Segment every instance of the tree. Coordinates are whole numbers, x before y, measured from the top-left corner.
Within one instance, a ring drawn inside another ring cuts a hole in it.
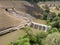
[[[29,42],[29,38],[23,38],[22,36],[22,39],[16,41],[17,45],[30,45]]]
[[[50,22],[50,24],[54,29],[54,27],[59,29],[60,27],[60,21],[52,21],[54,22]]]
[[[44,43],[45,38],[47,37],[48,33],[44,31],[42,31],[38,32],[39,33],[32,35],[34,34],[30,35],[25,35],[21,37],[17,40],[16,41],[9,44],[10,45],[43,45]]]
[[[13,43],[11,42],[7,45],[13,45]]]
[[[56,7],[56,10],[59,10],[59,7]]]
[[[60,18],[60,13],[58,15]]]
[[[37,42],[39,45],[43,45],[44,43],[44,41],[48,34],[48,32],[42,31],[41,31],[36,34]]]
[[[50,30],[47,31],[50,33],[59,32],[57,28],[53,28]]]
[[[60,45],[60,33],[56,32],[55,33],[49,34],[46,39],[45,41],[45,45]]]
[[[60,29],[59,27],[59,31],[60,33]]]
[[[48,13],[47,12],[43,12],[44,18],[45,21],[47,19]]]
[[[33,34],[32,33],[32,31],[31,27],[29,27],[27,26],[22,29],[29,35]]]
[[[60,20],[60,17],[57,16],[53,19],[51,20],[56,21]]]
[[[56,17],[56,13],[52,12],[51,11],[50,18],[52,20]]]
[[[53,16],[53,18],[49,19],[48,20],[48,24],[52,26],[52,27],[59,28],[60,28],[60,17],[56,16],[57,17]]]
[[[26,38],[21,37],[23,38],[19,39],[14,43],[12,44],[17,45],[30,45],[29,40],[30,39],[26,37]]]
[[[24,38],[25,37],[20,37],[19,39],[14,42],[7,44],[10,45],[30,45],[29,40],[30,42],[30,39],[26,37]]]
[[[45,12],[49,13],[50,11],[49,7],[48,7],[46,4],[44,8],[46,9]]]

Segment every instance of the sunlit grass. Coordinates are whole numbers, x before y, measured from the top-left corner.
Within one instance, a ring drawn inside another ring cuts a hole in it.
[[[42,24],[47,24],[46,20],[36,19],[34,19],[34,23],[35,22]]]

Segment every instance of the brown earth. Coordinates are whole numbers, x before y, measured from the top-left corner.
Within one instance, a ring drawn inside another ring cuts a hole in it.
[[[25,5],[24,7],[25,2],[27,6],[28,2],[22,1],[23,2],[19,1],[0,1],[0,31],[5,29],[10,28],[14,26],[16,26],[25,21],[26,20],[20,19],[22,18],[18,18],[14,16],[13,16],[10,14],[5,13],[3,9],[8,8],[15,8],[21,12],[25,12],[26,10]]]
[[[41,13],[39,13],[43,10],[38,10],[41,8],[37,7],[38,6],[34,4],[34,6],[31,4],[25,1],[0,1],[0,9],[1,7],[0,12],[0,30],[3,29],[7,28],[8,27],[15,26],[20,24],[22,19],[17,18],[14,16],[8,14],[7,16],[1,9],[8,8],[14,8],[19,11],[20,11],[21,15],[23,12],[24,15],[29,14],[33,17],[35,17],[35,15],[41,15]],[[39,24],[41,22],[40,20]],[[21,14],[21,12],[22,12],[22,13]]]
[[[8,28],[19,25],[21,23],[24,21],[23,19],[19,18],[16,17],[8,14],[8,15],[4,13],[4,12],[1,8],[0,11],[0,31],[4,29]]]

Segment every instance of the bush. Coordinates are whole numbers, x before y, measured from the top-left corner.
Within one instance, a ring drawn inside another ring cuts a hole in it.
[[[51,14],[53,18],[57,16],[56,13],[52,12]]]
[[[42,19],[46,20],[47,18],[48,13],[47,12],[43,12],[43,14],[44,18]]]
[[[56,16],[58,17],[56,17],[53,19],[51,20],[56,21],[60,20],[60,17]]]
[[[56,32],[55,33],[49,34],[46,39],[45,41],[45,45],[60,45],[60,33]]]
[[[25,38],[21,37],[23,38],[17,40],[16,42],[8,44],[11,45],[9,44],[14,45],[30,45],[29,40],[29,38]]]
[[[60,13],[58,15],[60,18]]]
[[[43,45],[44,43],[45,38],[47,37],[48,33],[44,31],[40,31],[40,32],[36,34],[37,42],[39,45]]]
[[[59,32],[57,28],[53,28],[50,30],[47,31],[50,33]]]
[[[60,33],[60,29],[59,27],[59,31]]]
[[[59,7],[56,7],[57,10],[59,10]]]

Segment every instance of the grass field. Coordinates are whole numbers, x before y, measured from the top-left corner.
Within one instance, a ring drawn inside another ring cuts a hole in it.
[[[16,41],[19,37],[24,36],[26,34],[24,30],[22,29],[15,31],[7,34],[0,37],[0,45],[8,45],[8,43]],[[35,34],[40,31],[40,30],[32,28],[31,27],[33,34]]]
[[[18,30],[7,34],[0,37],[0,45],[8,45],[8,43],[15,41],[21,36],[25,35],[25,32],[22,30]]]
[[[46,20],[36,19],[35,19],[32,21],[42,24],[47,24]]]

